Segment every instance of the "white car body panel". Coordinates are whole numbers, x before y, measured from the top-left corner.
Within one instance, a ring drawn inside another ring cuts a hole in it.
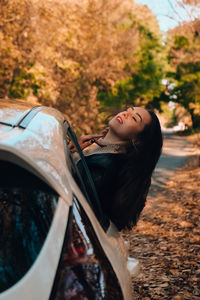
[[[51,228],[43,246],[35,262],[29,270],[21,280],[20,280],[13,286],[4,292],[0,294],[0,300],[11,300],[15,299],[20,300],[30,300],[49,299],[49,298],[54,280],[55,274],[60,257],[61,249],[62,251],[63,240],[66,228],[69,209],[68,205],[60,198],[59,201]]]
[[[29,271],[18,283],[8,290],[0,295],[0,299],[10,300],[13,299],[44,299],[48,299],[49,291],[48,285],[52,286],[53,274],[53,268],[55,268],[54,272],[56,272],[56,265],[58,262],[58,257],[51,248],[55,243],[59,243],[55,248],[57,252],[61,252],[60,245],[64,228],[66,225],[68,214],[68,210],[72,203],[72,195],[74,193],[89,217],[100,243],[111,263],[120,283],[125,300],[132,300],[131,283],[130,275],[127,268],[127,250],[123,240],[119,233],[112,223],[106,234],[95,217],[95,215],[73,178],[67,167],[65,158],[62,126],[64,119],[63,115],[55,109],[49,108],[44,108],[44,110],[40,111],[30,122],[25,130],[17,127],[9,131],[0,131],[0,160],[1,158],[1,149],[10,151],[25,161],[27,165],[31,166],[36,169],[38,173],[42,175],[46,182],[52,186],[65,202],[65,204],[60,204],[63,208],[62,213],[59,206],[57,210],[55,218],[61,218],[61,220],[54,219],[49,234],[41,251],[33,266]],[[23,288],[23,291],[27,290],[27,294],[23,298],[19,291]],[[36,291],[39,286],[40,281],[44,286],[40,290]],[[50,274],[46,277],[46,269]],[[59,233],[59,226],[62,233]],[[31,290],[34,296],[30,295]]]

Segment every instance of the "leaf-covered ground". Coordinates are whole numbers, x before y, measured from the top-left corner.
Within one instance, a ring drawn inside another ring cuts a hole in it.
[[[154,299],[193,300],[200,299],[200,200],[200,167],[193,166],[185,168],[174,173],[174,177],[165,188],[153,192],[157,194],[155,198],[150,197],[138,224],[131,232],[124,232],[125,239],[129,240],[130,244],[130,255],[139,259],[141,266],[141,273],[133,281],[134,299],[141,299],[145,300]]]

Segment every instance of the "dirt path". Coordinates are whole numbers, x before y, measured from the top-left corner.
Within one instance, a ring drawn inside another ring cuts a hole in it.
[[[165,187],[169,179],[169,178],[173,177],[174,171],[178,169],[186,164],[187,160],[194,156],[195,156],[195,150],[192,142],[188,138],[175,135],[169,132],[164,134],[164,138],[163,149],[162,154],[153,175],[152,186],[152,190],[151,188],[149,196],[154,196],[153,190],[156,189],[156,193],[161,187],[161,191]]]
[[[130,241],[130,255],[139,259],[141,266],[141,272],[139,276],[133,279],[134,299],[142,299],[146,300],[153,299],[194,300],[200,300],[200,282],[199,278],[200,274],[200,230],[199,226],[200,220],[200,168],[195,166],[195,163],[180,169],[181,165],[185,164],[188,157],[192,158],[194,154],[193,148],[186,140],[179,137],[169,136],[165,143],[164,152],[154,176],[153,183],[146,207],[136,228],[128,232],[124,232],[125,238]],[[183,147],[186,153],[183,155]]]

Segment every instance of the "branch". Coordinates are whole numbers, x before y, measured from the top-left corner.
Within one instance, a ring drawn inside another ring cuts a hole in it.
[[[184,20],[177,11],[174,6],[171,2],[171,0],[168,0],[168,2],[170,6],[174,12],[179,18],[179,20],[180,18],[183,22]],[[177,1],[176,2],[177,4]]]

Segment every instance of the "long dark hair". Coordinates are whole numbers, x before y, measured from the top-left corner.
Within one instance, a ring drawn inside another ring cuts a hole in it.
[[[151,116],[151,123],[145,126],[142,132],[137,137],[133,144],[132,140],[127,146],[126,153],[122,157],[122,166],[117,180],[113,204],[110,209],[111,220],[115,223],[119,230],[120,230],[126,227],[130,228],[137,223],[140,214],[145,205],[147,195],[151,182],[152,173],[160,156],[163,142],[160,123],[156,115],[153,111],[148,110]]]

